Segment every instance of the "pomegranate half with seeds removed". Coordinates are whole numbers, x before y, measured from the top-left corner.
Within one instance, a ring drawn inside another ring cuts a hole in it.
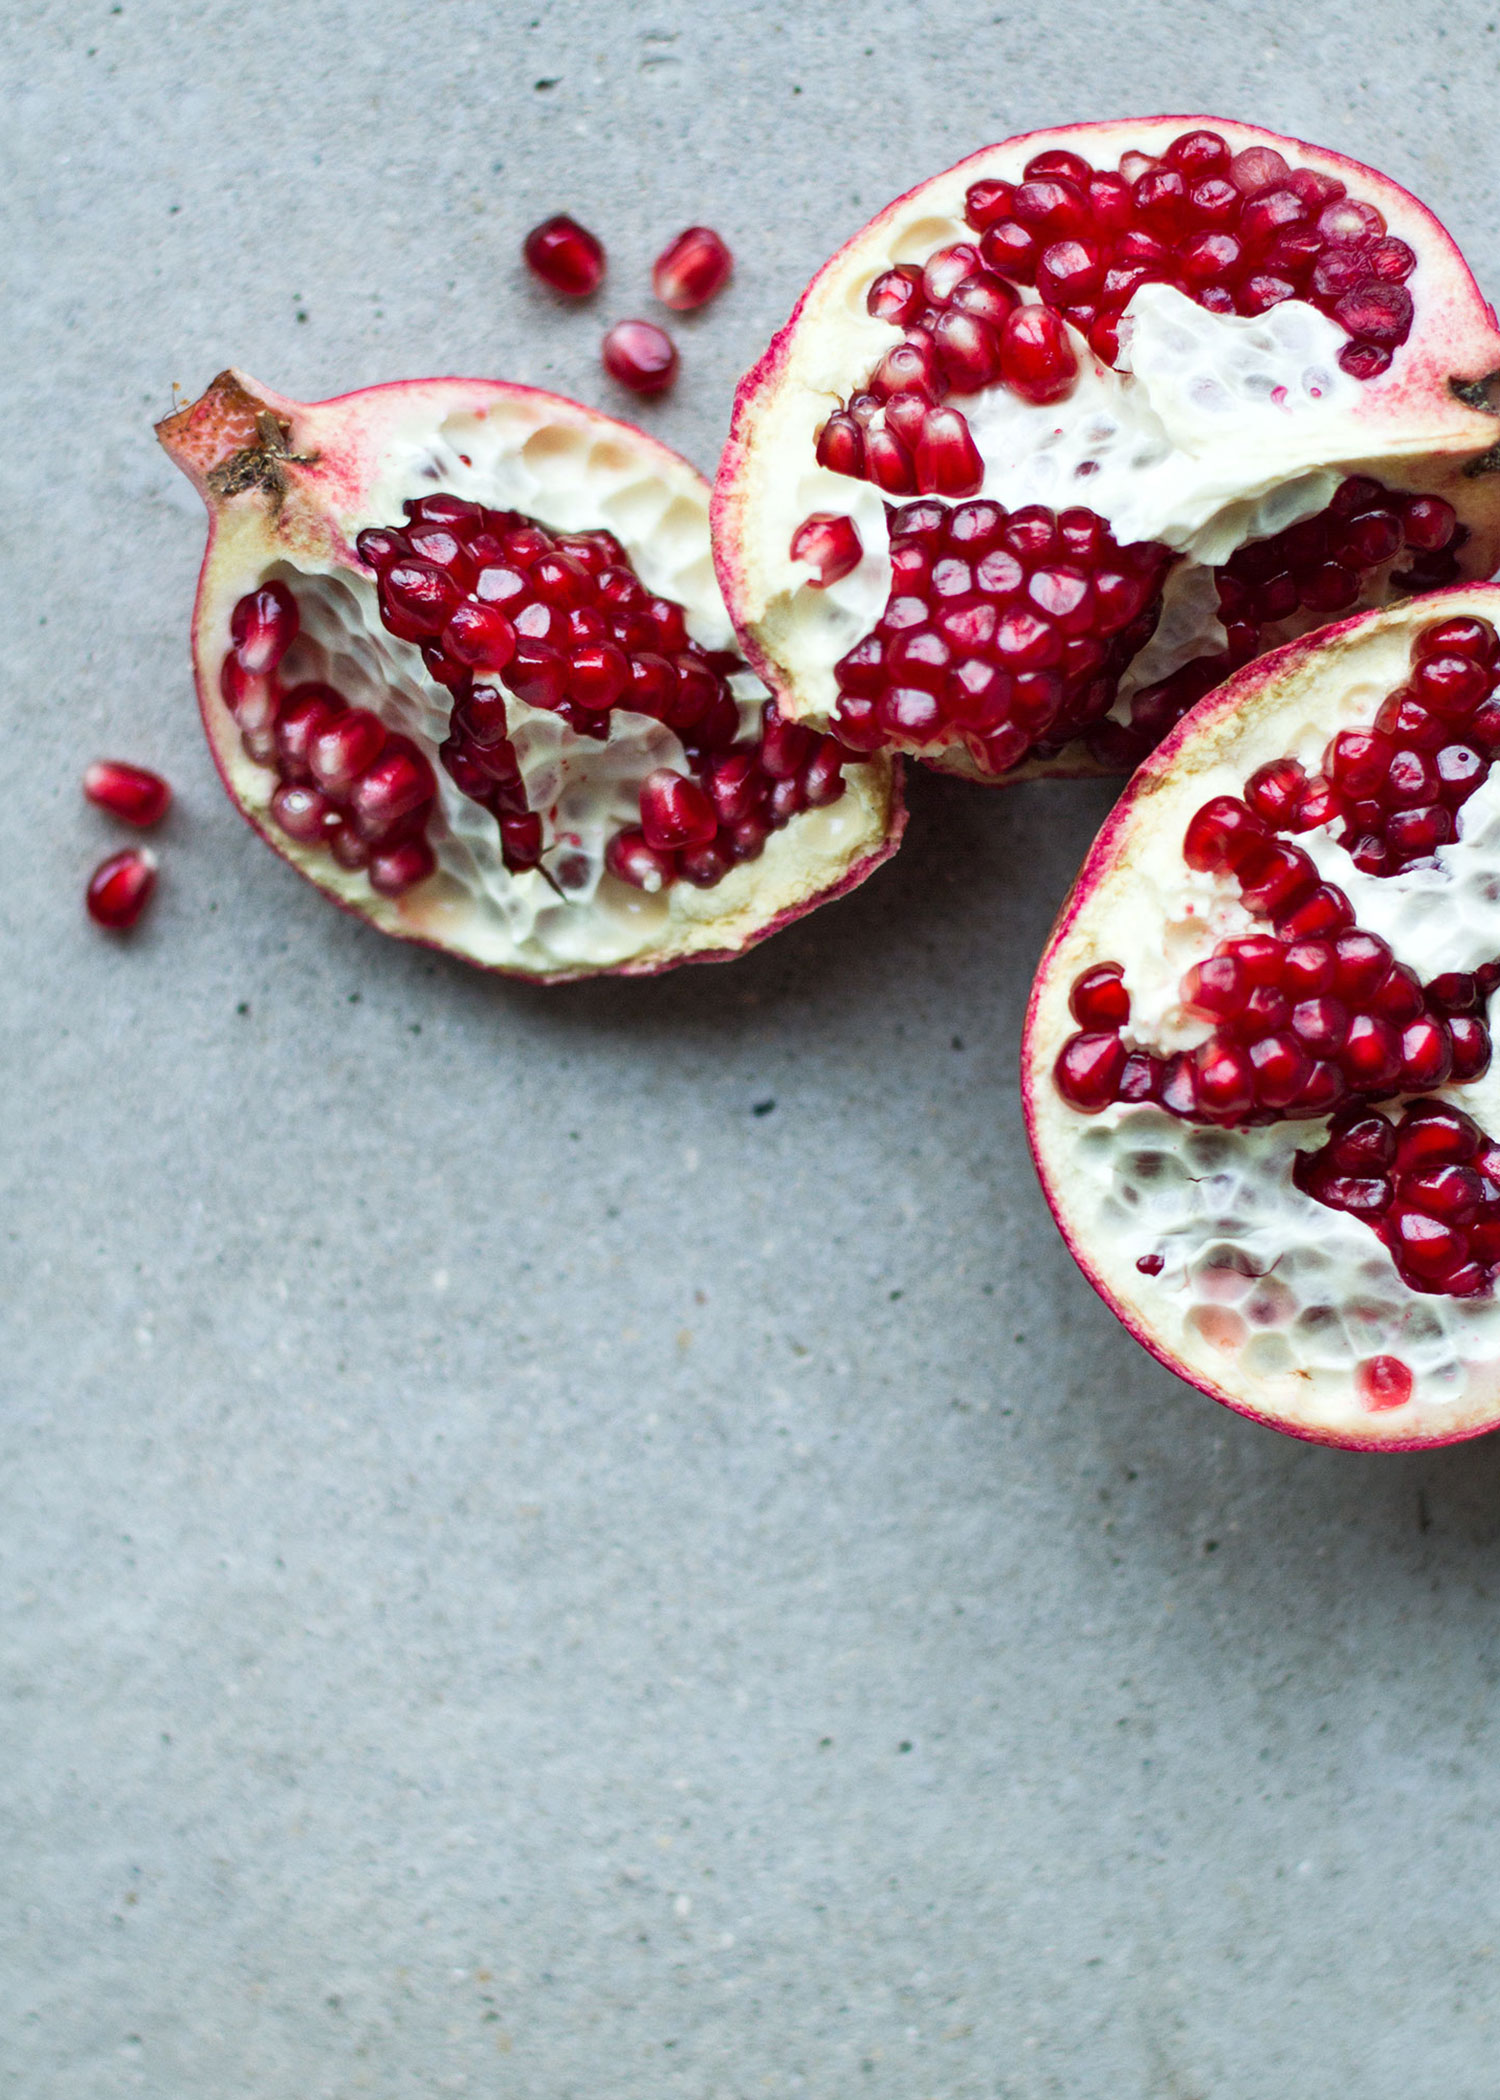
[[[1140,769],[1091,850],[1041,961],[1025,1032],[1023,1082],[1028,1126],[1045,1191],[1073,1252],[1101,1295],[1162,1362],[1228,1405],[1306,1438],[1394,1449],[1470,1436],[1500,1425],[1500,1069],[1491,1054],[1500,963],[1500,587],[1451,589],[1359,616],[1267,655],[1203,700]]]
[[[738,656],[710,563],[707,484],[687,462],[635,428],[544,392],[496,382],[442,379],[386,385],[307,407],[226,371],[197,402],[159,425],[162,444],[205,495],[211,522],[193,629],[202,716],[225,784],[250,823],[311,882],[385,931],[441,947],[487,967],[551,981],[603,971],[650,973],[690,959],[724,959],[865,877],[896,848],[904,820],[897,767],[784,719]]]
[[[788,717],[829,729],[855,747],[901,749],[978,779],[1132,768],[1201,695],[1251,658],[1352,608],[1489,574],[1500,557],[1499,425],[1487,389],[1500,364],[1496,323],[1452,241],[1429,212],[1390,180],[1341,156],[1235,122],[1169,117],[1067,127],[989,147],[891,204],[828,262],[741,388],[715,494],[716,555],[726,599],[749,655]]]

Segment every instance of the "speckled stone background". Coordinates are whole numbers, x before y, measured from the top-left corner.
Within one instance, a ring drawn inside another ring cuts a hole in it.
[[[0,2092],[9,2100],[403,2100],[459,2093],[509,2100],[1302,2100],[1493,2100],[1500,2088],[1500,1453],[1492,1441],[1424,1458],[1347,1457],[1277,1439],[1180,1388],[1119,1331],[1072,1268],[1035,1189],[1016,1109],[1017,1038],[1031,963],[1106,798],[1096,787],[985,794],[922,780],[907,851],[864,889],[734,966],[546,993],[497,985],[342,920],[256,842],[218,793],[194,724],[185,628],[202,533],[195,500],[154,448],[150,422],[229,360],[306,399],[418,371],[502,373],[622,407],[595,364],[604,323],[649,308],[648,261],[685,222],[714,222],[740,259],[732,291],[681,327],[682,383],[646,420],[711,468],[734,383],[829,248],[894,193],[988,139],[1048,121],[1163,109],[1232,111],[1376,159],[1440,211],[1495,288],[1499,35],[1489,7],[1375,2],[760,5],[547,4],[17,1],[4,26],[3,635],[4,1339],[0,1349]],[[80,765],[101,750],[162,764],[178,787],[157,909],[128,945],[90,930],[78,893],[115,831],[79,801]],[[566,206],[608,241],[612,274],[591,311],[559,311],[518,269],[519,235]]]

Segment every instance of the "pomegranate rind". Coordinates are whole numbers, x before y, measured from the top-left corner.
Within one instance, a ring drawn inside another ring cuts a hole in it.
[[[1080,1114],[1065,1103],[1053,1080],[1057,1053],[1078,1027],[1068,1008],[1078,973],[1107,960],[1126,960],[1152,949],[1175,974],[1192,952],[1180,918],[1170,922],[1160,902],[1166,870],[1182,867],[1181,842],[1188,820],[1211,796],[1230,791],[1265,762],[1299,748],[1309,753],[1342,728],[1366,724],[1387,692],[1404,682],[1415,632],[1435,619],[1467,613],[1500,625],[1500,587],[1460,586],[1349,619],[1259,658],[1201,701],[1136,772],[1095,840],[1057,919],[1037,969],[1023,1035],[1020,1079],[1027,1130],[1043,1191],[1069,1249],[1091,1285],[1137,1340],[1169,1370],[1234,1411],[1299,1438],[1353,1449],[1408,1450],[1464,1440],[1500,1427],[1500,1323],[1485,1312],[1486,1340],[1470,1309],[1408,1289],[1369,1228],[1317,1204],[1291,1183],[1292,1153],[1322,1144],[1327,1119],[1279,1124],[1258,1132],[1203,1131],[1232,1178],[1247,1142],[1274,1149],[1276,1219],[1285,1225],[1285,1245],[1304,1242],[1324,1250],[1331,1276],[1342,1276],[1353,1297],[1340,1302],[1331,1280],[1327,1292],[1341,1320],[1357,1297],[1362,1318],[1376,1300],[1389,1311],[1390,1334],[1350,1350],[1348,1363],[1300,1363],[1276,1373],[1246,1362],[1246,1348],[1258,1338],[1202,1291],[1191,1270],[1208,1246],[1247,1249],[1253,1236],[1210,1225],[1156,1276],[1140,1273],[1133,1225],[1100,1189],[1111,1146],[1181,1153],[1193,1128],[1152,1109],[1115,1107],[1096,1117]],[[1402,1331],[1427,1337],[1438,1314],[1479,1338],[1472,1356],[1454,1350],[1456,1372],[1425,1378],[1419,1361],[1413,1397],[1403,1405],[1376,1409],[1363,1404],[1353,1374],[1354,1361],[1402,1353]],[[1436,1097],[1463,1107],[1489,1132],[1500,1130],[1500,1079],[1493,1069],[1477,1082],[1443,1087]],[[1393,941],[1397,956],[1426,978],[1444,963]],[[1358,911],[1358,878],[1323,867],[1325,879],[1347,883]],[[1263,1239],[1251,1263],[1258,1277],[1272,1272]],[[1216,879],[1203,877],[1196,886],[1207,899]],[[1500,955],[1500,910],[1495,910],[1494,949]]]
[[[832,722],[838,695],[828,648],[808,644],[830,621],[828,601],[790,559],[791,536],[805,515],[822,510],[853,516],[868,549],[884,547],[883,495],[875,486],[816,466],[814,448],[821,423],[901,337],[901,329],[867,314],[864,297],[875,278],[898,263],[917,263],[951,242],[976,238],[964,218],[964,193],[980,178],[1017,182],[1027,161],[1044,150],[1067,146],[1107,169],[1126,151],[1158,152],[1186,129],[1211,128],[1236,152],[1257,144],[1281,150],[1295,165],[1340,178],[1353,195],[1374,205],[1418,257],[1416,327],[1386,373],[1358,385],[1352,408],[1335,422],[1319,423],[1316,453],[1301,464],[1371,475],[1393,492],[1436,494],[1452,503],[1471,536],[1459,559],[1464,574],[1483,578],[1500,565],[1500,422],[1488,403],[1487,383],[1500,372],[1500,338],[1495,319],[1452,238],[1429,210],[1390,178],[1332,151],[1226,118],[1170,115],[1055,127],[988,146],[896,199],[842,246],[814,277],[786,323],[739,385],[713,497],[714,546],[722,590],[746,655],[789,717],[821,726]],[[918,753],[924,763],[992,785],[1038,776],[1079,777],[1109,773],[1079,745],[997,774],[983,771],[958,740]],[[884,606],[890,571],[867,562],[868,632]],[[1310,613],[1272,630],[1277,643],[1313,626],[1323,616]],[[1363,599],[1386,595],[1388,569],[1378,572]],[[1288,456],[1271,480],[1296,474],[1298,462]]]
[[[736,646],[711,569],[707,482],[687,460],[636,427],[544,391],[499,381],[447,378],[390,383],[315,404],[298,403],[233,370],[221,374],[200,399],[158,425],[159,441],[203,495],[211,522],[192,621],[193,658],[200,711],[214,761],[231,800],[271,848],[336,904],[395,937],[439,948],[487,969],[551,984],[596,974],[651,975],[689,961],[725,961],[865,880],[898,848],[905,820],[899,765],[880,758],[846,768],[846,794],[772,832],[759,859],[734,868],[711,890],[678,883],[653,896],[603,876],[589,906],[563,905],[537,872],[493,880],[536,898],[526,933],[528,905],[500,922],[460,877],[437,819],[438,874],[396,898],[375,894],[362,872],[342,869],[321,846],[300,845],[273,824],[269,806],[278,776],[249,758],[219,685],[235,603],[269,577],[282,576],[297,592],[307,638],[309,593],[324,613],[325,655],[296,675],[365,680],[355,696],[434,757],[445,728],[448,697],[426,674],[418,652],[382,629],[372,575],[354,551],[364,527],[401,521],[403,500],[439,490],[525,509],[564,530],[609,525],[649,587],[684,604],[693,638],[712,650]],[[440,775],[441,808],[465,821],[471,810]],[[501,496],[475,465],[488,454],[509,476]],[[395,715],[379,698],[382,677],[401,704]]]

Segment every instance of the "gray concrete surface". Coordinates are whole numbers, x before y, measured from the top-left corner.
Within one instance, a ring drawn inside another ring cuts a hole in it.
[[[0,1412],[0,2092],[17,2100],[406,2100],[458,2092],[514,2100],[848,2100],[1490,2100],[1500,2092],[1500,1453],[1493,1442],[1426,1458],[1356,1458],[1297,1446],[1218,1411],[1155,1368],[1094,1301],[1055,1236],[1022,1147],[1013,1067],[1028,970],[1105,798],[1093,787],[983,796],[922,783],[908,851],[870,886],[734,967],[546,994],[498,987],[342,921],[253,840],[218,793],[196,731],[184,647],[200,520],[150,439],[150,421],[229,360],[304,398],[421,370],[505,373],[615,404],[594,360],[602,320],[644,308],[644,268],[667,235],[702,217],[732,238],[740,273],[722,304],[682,325],[683,384],[648,420],[711,466],[732,386],[823,254],[885,198],[984,140],[1040,122],[1162,108],[1230,110],[1367,155],[1413,184],[1498,284],[1493,10],[1468,4],[877,6],[262,4],[57,0],[6,14],[3,422],[5,1331]],[[80,765],[101,749],[160,762],[179,786],[158,910],[128,948],[91,934],[78,891],[113,831],[79,802]],[[519,234],[565,205],[607,238],[614,270],[595,314],[559,313],[518,272]]]

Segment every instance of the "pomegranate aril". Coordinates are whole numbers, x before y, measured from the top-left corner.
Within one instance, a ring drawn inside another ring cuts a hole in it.
[[[981,259],[987,268],[1004,279],[1019,285],[1029,285],[1034,279],[1037,261],[1042,245],[1033,229],[1008,216],[988,226],[980,242]]]
[[[977,493],[983,482],[984,463],[962,414],[954,408],[935,407],[926,411],[916,446],[914,462],[918,489],[922,492],[959,496]]]
[[[387,836],[402,822],[427,809],[436,794],[436,781],[428,762],[415,747],[395,738],[389,740],[378,758],[356,779],[348,799],[353,821],[363,835],[372,839]]]
[[[641,827],[649,844],[658,851],[669,852],[687,846],[704,844],[713,838],[719,825],[711,802],[695,782],[668,768],[660,768],[647,775],[640,792]]]
[[[1457,524],[1456,511],[1443,498],[1419,496],[1406,502],[1403,507],[1403,526],[1408,546],[1421,552],[1436,552],[1449,545]]]
[[[1116,963],[1106,963],[1083,971],[1075,980],[1069,996],[1069,1010],[1083,1029],[1100,1031],[1121,1028],[1129,1022],[1131,1005],[1130,996],[1123,983],[1121,966]]]
[[[523,255],[532,272],[558,292],[577,299],[594,293],[604,276],[605,256],[602,245],[594,235],[566,214],[558,214],[534,227],[523,240]]]
[[[810,580],[814,588],[826,588],[852,572],[859,565],[863,550],[858,530],[850,517],[821,512],[810,514],[793,536],[789,550],[792,561],[808,564],[816,572]]]
[[[1220,795],[1203,806],[1190,821],[1184,838],[1183,856],[1188,866],[1200,872],[1228,873],[1265,844],[1265,825],[1238,799]]]
[[[539,863],[543,844],[543,825],[540,813],[503,813],[498,820],[504,864],[513,872],[520,872]]]
[[[442,647],[446,656],[471,669],[497,672],[503,670],[514,654],[516,635],[510,620],[493,604],[459,604],[443,630]]]
[[[982,232],[995,222],[1010,215],[1014,198],[1014,185],[995,179],[983,179],[970,186],[966,194],[965,215],[968,224],[976,230]]]
[[[108,857],[94,870],[86,889],[85,904],[90,917],[99,925],[113,931],[126,931],[138,921],[150,900],[156,881],[157,862],[153,854],[142,848],[127,848]]]
[[[1055,1074],[1058,1090],[1069,1104],[1084,1113],[1097,1113],[1116,1098],[1116,1088],[1126,1061],[1125,1047],[1116,1033],[1086,1032],[1074,1035],[1063,1047],[1057,1059]]]
[[[444,571],[432,563],[406,557],[391,566],[380,579],[381,610],[387,626],[403,639],[420,640],[440,634],[460,603],[462,592],[460,585]]]
[[[370,886],[379,894],[394,898],[404,894],[436,872],[436,856],[426,839],[412,838],[391,846],[378,848],[372,852],[366,871]]]
[[[270,804],[270,815],[281,830],[296,841],[307,844],[323,844],[333,826],[339,822],[339,811],[329,798],[318,789],[308,785],[282,784],[273,792]]]
[[[918,318],[924,310],[926,302],[921,270],[902,264],[884,272],[872,282],[866,298],[867,311],[874,317],[903,327]]]
[[[726,243],[714,230],[705,226],[691,226],[678,235],[657,258],[652,270],[653,291],[659,300],[673,311],[691,311],[709,302],[729,281],[733,267],[733,256]]]
[[[679,363],[678,351],[666,331],[652,323],[640,320],[625,320],[615,325],[602,340],[601,357],[606,370],[618,383],[643,396],[655,395],[667,389],[676,377]]]
[[[381,752],[386,742],[386,731],[377,717],[365,710],[352,710],[320,728],[310,741],[307,754],[309,768],[316,784],[340,799]]]
[[[1024,306],[1016,309],[1007,319],[1002,330],[1000,349],[1001,373],[1006,384],[1025,399],[1039,406],[1062,399],[1071,389],[1078,375],[1077,360],[1062,321],[1045,306]]]
[[[117,818],[139,828],[147,828],[156,824],[165,816],[171,801],[171,790],[164,778],[149,770],[120,760],[99,760],[88,766],[83,777],[83,791],[87,800]]]
[[[300,620],[295,599],[286,584],[274,579],[238,600],[231,615],[230,632],[235,655],[243,670],[255,677],[274,671],[299,632]]]

